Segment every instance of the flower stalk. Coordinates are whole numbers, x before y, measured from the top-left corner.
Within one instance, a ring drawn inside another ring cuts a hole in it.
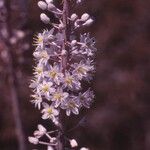
[[[65,110],[67,116],[70,116],[73,112],[73,114],[78,115],[81,108],[84,107],[89,108],[93,100],[94,95],[90,88],[85,91],[82,87],[82,81],[90,82],[92,78],[94,71],[94,67],[93,60],[96,49],[94,39],[87,33],[82,34],[77,36],[75,34],[76,29],[86,26],[91,23],[91,17],[86,13],[81,16],[81,18],[76,14],[71,14],[70,8],[72,3],[76,2],[77,5],[81,1],[72,0],[74,1],[67,0],[63,0],[63,10],[58,9],[54,4],[53,0],[46,0],[44,1],[39,1],[38,5],[43,11],[47,10],[54,14],[59,21],[59,23],[52,23],[49,18],[44,12],[40,16],[41,20],[46,24],[50,24],[53,28],[50,30],[45,30],[37,35],[35,43],[36,48],[33,54],[36,60],[36,66],[34,69],[34,78],[30,86],[33,90],[33,99],[31,102],[41,111],[43,120],[49,119],[55,124],[57,131],[52,138],[50,134],[48,134],[52,132],[46,130],[43,135],[43,131],[36,131],[35,137],[31,137],[29,140],[31,143],[40,144],[39,139],[45,136],[50,140],[49,146],[51,145],[52,147],[46,147],[49,149],[63,150],[67,148],[65,144],[67,142],[69,142],[71,148],[77,147],[78,145],[75,139],[71,140],[65,136],[62,116],[63,112],[61,111]]]

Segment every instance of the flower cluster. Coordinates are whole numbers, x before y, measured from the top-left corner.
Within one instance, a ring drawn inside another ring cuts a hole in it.
[[[45,13],[41,13],[40,18],[45,24],[49,24],[53,27],[49,30],[44,30],[43,32],[36,35],[34,44],[36,48],[33,54],[36,64],[34,68],[34,77],[31,82],[30,86],[33,90],[32,100],[31,102],[41,111],[42,115],[42,119],[51,119],[53,123],[57,126],[59,123],[59,114],[62,110],[66,110],[66,115],[70,117],[71,113],[78,115],[79,111],[82,107],[90,108],[91,102],[93,101],[94,97],[93,91],[90,88],[85,90],[82,87],[83,81],[90,82],[92,78],[93,74],[95,70],[94,65],[94,56],[96,51],[94,38],[91,38],[89,33],[82,34],[78,37],[79,36],[74,36],[74,31],[78,28],[90,25],[93,21],[89,14],[85,13],[79,18],[77,14],[72,14],[69,18],[69,15],[66,19],[69,23],[70,29],[70,33],[68,40],[64,39],[64,34],[67,29],[65,22],[64,24],[63,13],[65,12],[57,8],[54,4],[53,0],[47,0],[43,1],[39,1],[38,6],[43,10],[47,10],[54,14],[58,19],[58,23],[52,23],[49,18]],[[75,2],[79,3],[82,2],[78,0]]]

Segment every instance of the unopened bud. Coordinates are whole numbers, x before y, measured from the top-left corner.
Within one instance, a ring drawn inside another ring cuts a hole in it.
[[[43,1],[39,1],[38,4],[39,8],[43,9],[41,10],[46,10],[47,8],[47,4]]]
[[[78,145],[77,141],[75,139],[71,139],[73,140],[70,140],[70,144],[72,148],[79,146]]]
[[[36,145],[40,142],[39,141],[37,138],[33,137],[28,137],[29,142]]]
[[[52,3],[53,3],[53,0],[45,0],[47,4]]]
[[[66,50],[62,50],[61,55],[66,55],[67,51]]]
[[[46,24],[50,23],[50,19],[46,14],[42,13],[41,13],[40,17],[41,21],[45,23]]]
[[[57,141],[58,140],[54,137],[53,136],[50,140],[50,143],[56,143]]]
[[[77,0],[76,2],[77,4],[82,2],[82,0]]]
[[[38,126],[38,130],[41,132],[46,133],[47,131],[45,127],[40,124]]]
[[[90,150],[87,148],[83,147],[79,150]]]
[[[90,18],[89,14],[85,13],[81,16],[81,20],[85,22],[86,21]]]
[[[71,45],[72,47],[76,45],[77,43],[77,41],[76,40],[72,40],[71,43]]]
[[[72,20],[70,21],[75,21],[77,18],[78,20],[78,18],[77,14],[73,13],[75,14],[72,14],[70,19]]]
[[[95,21],[91,18],[87,20],[83,25],[84,26],[89,26]]]
[[[65,27],[66,26],[62,23],[60,23],[58,27],[59,30],[63,30]]]
[[[51,11],[57,11],[57,9],[54,4],[50,3],[48,5],[48,10]]]
[[[48,150],[54,150],[52,146],[48,146],[47,149]]]

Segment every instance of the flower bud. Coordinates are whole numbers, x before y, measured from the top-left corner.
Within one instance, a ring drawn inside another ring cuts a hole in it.
[[[78,15],[74,13],[75,14],[72,14],[70,19],[72,20],[70,21],[76,21],[74,20],[78,19]]]
[[[83,25],[84,26],[89,26],[95,21],[91,18],[87,20]]]
[[[4,7],[4,2],[2,1],[0,1],[0,8]]]
[[[85,13],[81,16],[81,20],[85,22],[86,21],[90,18],[89,14]]]
[[[57,9],[54,4],[50,3],[48,5],[48,10],[51,11],[57,11]]]
[[[78,145],[77,141],[75,139],[71,139],[73,140],[70,140],[70,144],[72,148],[79,146]]]
[[[72,47],[76,45],[77,44],[77,40],[73,40],[72,39],[71,44]]]
[[[54,150],[52,146],[48,146],[47,149],[48,150]]]
[[[43,1],[39,1],[38,4],[39,8],[43,9],[41,10],[46,10],[47,8],[47,4]]]
[[[90,150],[87,148],[83,147],[79,150]]]
[[[46,133],[47,131],[45,127],[40,124],[38,126],[38,130],[41,132]]]
[[[67,51],[66,50],[62,50],[61,55],[66,55],[67,53]]]
[[[47,4],[52,3],[53,3],[53,0],[45,0]]]
[[[65,27],[66,26],[62,23],[60,23],[58,27],[59,30],[63,30]]]
[[[50,140],[50,143],[56,143],[57,141],[58,140],[54,137],[53,136]]]
[[[46,24],[50,23],[50,19],[46,14],[42,13],[41,13],[40,17],[41,21],[45,23]]]
[[[34,131],[33,135],[37,138],[39,138],[43,136],[44,135],[42,131],[41,133],[39,130],[35,130],[37,131]]]
[[[37,138],[33,137],[28,137],[29,142],[36,145],[40,142],[39,141]]]
[[[76,3],[78,4],[82,2],[82,0],[77,0]]]

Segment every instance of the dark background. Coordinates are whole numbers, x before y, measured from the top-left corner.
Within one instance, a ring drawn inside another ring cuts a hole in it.
[[[82,110],[79,116],[73,116],[69,118],[65,118],[65,127],[68,129],[76,125],[82,117],[86,115],[86,121],[81,127],[68,134],[69,137],[77,139],[80,146],[86,146],[93,150],[150,150],[150,93],[150,74],[149,70],[150,62],[150,0],[87,0],[75,10],[79,14],[86,12],[90,13],[95,19],[95,23],[90,27],[84,30],[85,32],[89,32],[96,38],[98,50],[96,56],[96,75],[92,84],[96,95],[95,101],[90,110]],[[27,141],[27,137],[32,134],[36,128],[37,124],[42,122],[51,128],[48,121],[43,121],[40,119],[41,115],[29,101],[31,92],[28,87],[32,74],[32,70],[34,63],[32,55],[34,49],[32,46],[33,36],[36,32],[40,32],[43,28],[47,28],[40,21],[39,17],[40,11],[37,6],[36,0],[6,0],[10,5],[11,7],[7,13],[8,17],[4,25],[1,22],[1,29],[8,23],[7,30],[11,30],[9,36],[5,40],[0,36],[0,150],[15,150],[19,149],[15,126],[16,118],[20,116],[27,150],[37,147],[33,146]],[[14,37],[16,29],[24,31],[25,35],[24,38],[19,39],[15,44],[9,44],[10,39]],[[14,107],[14,100],[18,101],[19,115],[16,115]]]

